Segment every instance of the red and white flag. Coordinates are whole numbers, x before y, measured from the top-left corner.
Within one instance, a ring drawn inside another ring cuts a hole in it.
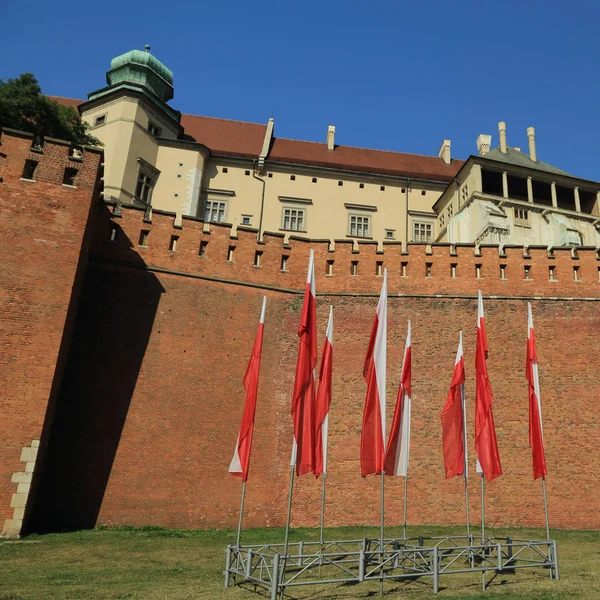
[[[314,471],[315,467],[315,371],[317,360],[316,299],[314,269],[314,252],[310,249],[310,255],[304,301],[298,332],[300,340],[297,363],[292,405],[292,417],[294,425],[294,439],[291,462],[296,468],[296,472],[298,476]]]
[[[386,394],[386,368],[387,312],[387,269],[384,269],[383,283],[373,324],[367,353],[364,365],[363,376],[367,384],[367,391],[363,416],[361,439],[361,473],[363,477],[367,475],[384,471],[385,444]]]
[[[266,297],[264,297],[258,329],[251,355],[243,380],[243,385],[246,391],[246,397],[241,426],[229,470],[232,475],[242,478],[243,483],[247,481],[248,477],[257,396],[260,366],[266,305]]]
[[[410,443],[411,399],[411,323],[409,319],[402,369],[401,378],[394,415],[385,457],[385,475],[407,477],[408,471]]]
[[[325,342],[320,368],[319,385],[316,400],[315,414],[316,430],[315,475],[318,476],[323,473],[327,473],[328,427],[328,415],[332,397],[332,371],[333,349],[333,307],[330,305],[330,310]]]
[[[477,460],[477,473],[483,473],[486,480],[491,481],[502,474],[496,436],[492,409],[493,395],[487,371],[487,364],[488,348],[482,298],[480,290],[478,296],[478,311],[476,357],[475,365],[476,371],[476,396],[475,441]]]
[[[458,475],[468,476],[468,467],[465,457],[466,441],[464,437],[465,410],[464,395],[465,372],[461,330],[450,388],[447,397],[446,402],[441,414],[442,428],[442,439],[444,462],[446,478],[451,478]]]
[[[536,341],[532,316],[531,303],[528,303],[528,331],[527,354],[526,375],[529,385],[529,439],[532,452],[533,466],[533,476],[534,480],[540,477],[545,477],[547,473],[545,458],[541,413],[541,403],[539,385],[538,363],[536,347]]]

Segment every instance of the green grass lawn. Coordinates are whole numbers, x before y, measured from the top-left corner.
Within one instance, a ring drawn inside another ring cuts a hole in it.
[[[269,598],[264,590],[253,591],[253,586],[222,589],[226,546],[235,542],[235,531],[177,531],[149,528],[145,529],[107,529],[30,537],[17,541],[0,541],[0,600],[59,599],[111,599],[177,600],[203,598],[235,600]],[[482,598],[498,597],[507,600],[520,598],[547,600],[560,598],[594,600],[600,599],[600,532],[584,531],[552,531],[552,537],[557,540],[561,575],[560,581],[550,581],[546,570],[524,570],[511,574],[497,574],[484,594],[481,590],[481,576],[477,574],[441,576],[439,599]],[[290,597],[317,599],[326,598],[345,599],[378,597],[378,582],[369,582],[358,585],[312,586],[291,589]],[[430,577],[406,583],[385,582],[384,597],[426,600],[434,597]],[[355,539],[378,536],[377,527],[329,528],[325,539]],[[260,529],[243,532],[242,544],[283,541],[283,529]],[[542,530],[490,529],[485,531],[491,536],[511,536],[530,539],[544,539]],[[465,529],[455,528],[409,527],[409,536],[463,534]],[[317,540],[319,531],[313,529],[296,529],[291,532],[290,540]],[[385,535],[398,535],[400,530],[388,528]]]

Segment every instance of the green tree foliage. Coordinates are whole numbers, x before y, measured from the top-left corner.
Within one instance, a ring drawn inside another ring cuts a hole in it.
[[[0,79],[0,126],[12,128],[33,133],[37,136],[47,136],[69,141],[77,145],[89,145],[102,146],[101,142],[89,133],[90,125],[80,119],[80,114],[72,107],[62,105],[42,94],[35,75],[26,72],[15,79],[9,79],[5,82]]]

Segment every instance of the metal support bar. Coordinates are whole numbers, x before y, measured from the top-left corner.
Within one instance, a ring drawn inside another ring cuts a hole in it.
[[[245,567],[245,575],[247,578],[250,577],[251,573],[252,557],[252,550],[247,551],[247,555]],[[238,548],[238,555],[242,555]]]
[[[279,588],[279,564],[280,554],[274,554],[272,561],[271,599],[272,600],[277,600]]]
[[[436,545],[433,550],[432,557],[433,582],[433,589],[435,595],[439,592],[439,571],[438,546]]]
[[[224,575],[224,588],[229,588],[230,576],[231,554],[231,547],[229,544],[226,551],[226,567]]]

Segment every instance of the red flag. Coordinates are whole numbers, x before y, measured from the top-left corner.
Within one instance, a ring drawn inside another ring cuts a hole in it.
[[[296,466],[296,472],[298,476],[315,471],[315,371],[317,359],[316,320],[316,302],[314,268],[314,253],[311,249],[304,301],[298,333],[300,339],[292,404],[292,417],[294,424],[294,443],[291,464]]]
[[[478,313],[476,359],[475,363],[476,373],[476,408],[475,431],[475,442],[477,458],[477,472],[483,472],[486,480],[491,481],[502,474],[497,443],[492,410],[493,396],[487,370],[486,362],[488,354],[487,340],[481,292],[479,290],[478,299]]]
[[[387,269],[384,269],[384,277],[380,296],[374,321],[363,371],[364,378],[367,383],[367,391],[364,410],[361,437],[361,473],[363,477],[373,473],[381,473],[384,469],[385,443],[386,369],[387,308]]]
[[[246,391],[246,398],[240,431],[229,470],[232,475],[242,478],[243,483],[247,481],[248,477],[254,422],[259,376],[266,304],[266,297],[264,297],[258,329],[249,363],[243,379],[243,385]]]
[[[446,478],[450,478],[465,473],[465,456],[464,425],[464,394],[465,372],[461,330],[455,362],[454,370],[446,402],[441,414],[442,428],[442,439],[444,462]]]
[[[538,358],[537,360],[536,341],[532,316],[531,303],[528,303],[528,335],[527,352],[526,375],[529,385],[529,439],[532,452],[533,466],[533,476],[534,480],[540,477],[545,477],[547,473],[544,448],[541,415],[541,403],[539,387]]]
[[[408,329],[402,366],[401,378],[394,415],[385,455],[385,474],[392,476],[407,476],[408,472],[410,441],[411,403],[411,324],[408,320]]]
[[[315,458],[316,462],[315,471],[316,476],[327,472],[328,427],[328,414],[332,397],[332,371],[333,349],[333,308],[331,305],[328,324],[326,332],[326,336],[320,368],[319,385],[316,401],[315,413],[316,429],[316,449]]]

